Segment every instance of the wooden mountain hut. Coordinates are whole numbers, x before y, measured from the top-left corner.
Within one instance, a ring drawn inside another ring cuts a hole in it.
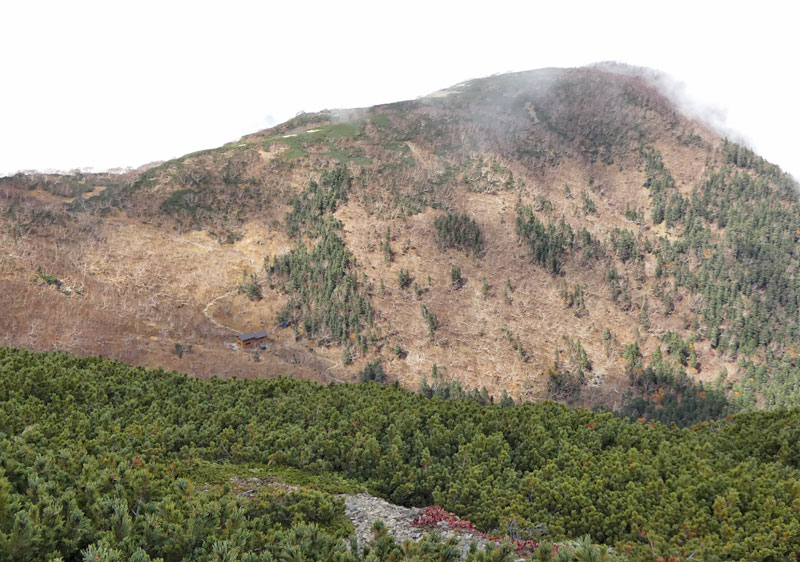
[[[238,335],[238,342],[243,349],[261,349],[267,341],[267,332],[263,330],[253,332],[245,333]]]

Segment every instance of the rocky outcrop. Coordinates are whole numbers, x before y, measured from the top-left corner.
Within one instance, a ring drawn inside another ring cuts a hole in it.
[[[426,533],[437,532],[444,541],[454,536],[457,540],[464,559],[472,542],[476,542],[479,548],[483,548],[490,543],[488,539],[471,529],[471,525],[458,525],[460,520],[442,521],[432,521],[426,518],[424,511],[417,508],[408,508],[390,503],[367,493],[344,495],[346,514],[355,527],[355,535],[360,547],[373,538],[372,524],[378,519],[384,523],[387,533],[400,543],[406,540],[419,541]]]
[[[367,492],[356,494],[344,494],[339,496],[345,501],[345,513],[354,526],[354,534],[360,549],[375,536],[372,528],[375,521],[382,521],[388,535],[400,543],[408,540],[417,541],[423,538],[426,534],[435,532],[443,541],[455,537],[463,560],[474,541],[481,550],[493,542],[490,538],[474,529],[471,523],[461,519],[439,508],[408,508],[390,503]],[[252,497],[258,493],[258,489],[265,486],[281,489],[288,492],[296,491],[299,487],[286,484],[275,478],[242,478],[237,477],[229,479],[233,493],[246,497]]]

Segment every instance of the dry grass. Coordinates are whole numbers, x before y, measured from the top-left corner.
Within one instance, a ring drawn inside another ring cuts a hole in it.
[[[368,361],[380,356],[390,377],[414,390],[435,364],[467,388],[485,387],[497,397],[505,390],[515,397],[537,400],[545,398],[546,369],[567,359],[567,339],[580,339],[593,365],[593,382],[583,392],[583,405],[616,405],[628,384],[620,358],[621,347],[638,339],[646,355],[652,353],[668,329],[687,335],[692,314],[688,296],[681,293],[672,314],[665,316],[652,296],[655,257],[645,257],[645,280],[631,288],[633,308],[625,312],[610,300],[603,263],[582,266],[579,255],[568,258],[565,276],[555,277],[530,262],[515,233],[515,206],[544,196],[553,204],[553,211],[536,213],[541,219],[564,217],[576,231],[583,227],[603,242],[612,228],[640,229],[625,217],[626,205],[644,209],[649,218],[649,199],[637,150],[609,165],[563,156],[556,165],[531,170],[487,143],[483,150],[456,155],[464,161],[485,160],[512,172],[518,188],[478,194],[448,183],[435,194],[454,210],[468,214],[480,224],[486,239],[486,254],[479,259],[457,251],[441,251],[434,242],[434,219],[441,211],[428,208],[404,219],[393,205],[389,187],[403,193],[425,192],[456,158],[422,142],[403,142],[416,166],[401,165],[399,155],[383,145],[379,130],[368,126],[366,138],[336,140],[338,150],[359,152],[374,161],[398,164],[390,175],[377,166],[349,164],[355,179],[354,196],[336,212],[344,227],[344,239],[372,288],[372,299],[382,336],[378,348],[345,368],[341,349],[296,340],[292,330],[276,328],[275,321],[288,297],[263,285],[264,298],[256,303],[234,292],[245,270],[263,275],[263,260],[289,251],[293,244],[281,227],[289,196],[334,163],[321,146],[308,147],[308,158],[284,159],[287,144],[276,142],[239,155],[256,196],[270,202],[261,212],[250,212],[235,226],[242,239],[223,246],[205,231],[181,228],[158,212],[160,201],[183,185],[164,171],[154,188],[135,193],[124,207],[101,219],[86,213],[68,217],[63,225],[50,225],[20,236],[7,218],[0,225],[0,344],[41,350],[64,349],[80,354],[100,354],[132,363],[180,370],[199,376],[268,376],[288,374],[327,382],[353,380]],[[681,145],[667,129],[654,142],[682,192],[688,194],[700,179],[719,139],[697,126],[705,147]],[[60,212],[65,200],[42,191],[0,186],[0,205]],[[251,354],[230,350],[236,331],[267,329],[273,345],[255,361]],[[724,367],[735,380],[738,369],[701,342],[695,345],[702,368],[696,377],[708,382]],[[587,313],[579,318],[561,300],[562,285],[584,287]],[[36,278],[37,271],[57,276],[67,284],[83,287],[83,294],[67,296]],[[185,161],[189,173],[210,165],[219,174],[224,162],[207,153]],[[648,295],[651,303],[650,331],[640,330],[637,305]],[[440,325],[431,342],[420,310],[422,304],[437,315]],[[380,248],[387,226],[391,231],[395,260],[388,264]],[[399,288],[396,277],[402,267],[410,272],[415,282],[408,289]],[[457,290],[451,285],[450,268],[458,265],[467,283]],[[641,229],[650,239],[667,234],[662,225]],[[596,203],[596,214],[583,212],[583,191]],[[526,360],[505,336],[519,337]],[[606,328],[617,337],[613,347],[601,338]],[[192,348],[180,358],[175,352],[176,342]],[[405,350],[402,359],[390,352],[395,341]],[[614,265],[633,280],[631,269],[618,261]],[[484,275],[491,287],[485,297],[480,289]],[[505,296],[504,289],[507,279],[513,289]]]

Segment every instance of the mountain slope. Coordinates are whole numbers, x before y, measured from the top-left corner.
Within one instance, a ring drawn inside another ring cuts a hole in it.
[[[258,376],[285,373],[327,380],[355,380],[367,365],[379,360],[390,377],[413,389],[426,382],[443,392],[484,387],[498,399],[504,391],[518,399],[555,398],[578,404],[624,408],[631,414],[689,421],[748,406],[795,403],[798,293],[796,247],[800,216],[794,182],[777,168],[686,117],[643,78],[592,69],[544,69],[471,81],[417,100],[364,109],[307,114],[213,150],[188,155],[124,177],[90,177],[86,187],[53,188],[65,178],[8,178],[2,182],[4,319],[0,319],[6,344],[106,354],[132,362],[179,368],[192,373]],[[236,333],[267,328],[273,343],[267,352],[252,356],[228,349]],[[66,297],[48,275],[84,290]]]

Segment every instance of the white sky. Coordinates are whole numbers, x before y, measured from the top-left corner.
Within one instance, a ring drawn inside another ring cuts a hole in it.
[[[800,127],[797,27],[800,11],[791,0],[750,2],[684,1],[493,2],[379,1],[269,2],[221,1],[67,1],[4,0],[0,6],[0,175],[27,169],[107,168],[139,165],[222,144],[284,120],[303,110],[367,106],[417,97],[465,80],[497,73],[555,66],[577,66],[608,59],[663,70],[685,84],[687,94],[699,102],[725,111],[727,125],[764,156],[800,178],[800,153],[795,136]]]

